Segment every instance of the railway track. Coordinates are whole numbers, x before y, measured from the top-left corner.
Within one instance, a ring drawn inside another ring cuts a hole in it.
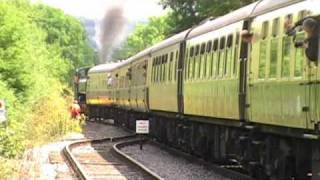
[[[126,147],[135,146],[139,146],[140,141],[134,134],[118,136],[118,134],[113,138],[107,138],[77,141],[65,147],[63,152],[70,165],[79,179],[114,179],[118,180],[125,179],[176,179],[172,173],[167,176],[159,169],[163,169],[163,168],[155,166],[155,168],[144,162],[147,158],[142,160],[133,156],[123,151]],[[209,177],[209,179],[220,179],[219,176],[222,177],[225,179],[240,180],[251,180],[253,179],[245,175],[226,168],[206,162],[191,155],[182,152],[151,140],[147,138],[144,142],[148,145],[156,146],[160,149],[169,153],[176,157],[180,157],[181,159],[185,159],[189,162],[200,165],[208,169],[219,177]],[[170,168],[170,164],[166,164],[164,169],[165,169]],[[176,174],[179,178],[181,172],[176,172]],[[154,156],[158,156],[157,152]],[[156,162],[152,164],[158,164]]]
[[[220,175],[220,177],[208,177],[202,179],[218,179],[222,178],[234,180],[252,180],[254,179],[244,174],[240,173],[236,171],[225,168],[221,165],[215,165],[204,161],[198,158],[175,149],[169,147],[151,140],[146,140],[144,144],[154,146],[156,147],[171,154],[176,157],[180,157],[183,159],[185,159],[193,164],[197,164],[207,168],[213,172],[218,175]],[[121,150],[122,149],[131,146],[139,146],[140,141],[136,139],[131,140],[123,142],[119,142],[114,145],[115,150],[120,154],[125,157],[133,161],[137,161],[136,158],[131,157]],[[154,172],[159,174],[160,176],[163,172],[157,172],[157,168],[153,169],[154,168],[147,166]],[[177,179],[171,177],[172,173],[171,175],[169,172],[170,176],[168,179]],[[158,155],[162,153],[157,153]],[[193,178],[189,177],[191,178],[189,179],[195,179]],[[132,153],[129,154],[132,156]],[[178,168],[182,168],[181,166]],[[178,175],[179,177],[179,172]]]
[[[79,179],[113,179],[117,180],[128,179],[162,179],[141,164],[137,164],[129,158],[120,154],[113,148],[116,143],[118,143],[136,139],[137,138],[133,135],[119,137],[90,140],[85,140],[76,142],[69,145],[64,148],[64,154],[70,165],[75,172]]]

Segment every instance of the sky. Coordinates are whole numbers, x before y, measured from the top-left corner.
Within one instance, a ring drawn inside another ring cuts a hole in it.
[[[158,6],[158,0],[37,0],[46,4],[62,9],[67,13],[74,16],[79,17],[85,17],[85,18],[98,20],[102,18],[107,10],[111,7],[115,5],[121,5],[124,9],[125,15],[130,22],[144,21],[151,16],[156,16],[163,15],[165,12],[159,4]]]

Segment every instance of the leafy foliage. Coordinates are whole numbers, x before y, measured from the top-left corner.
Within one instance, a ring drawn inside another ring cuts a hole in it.
[[[0,0],[0,99],[6,99],[8,117],[9,121],[6,127],[2,124],[0,126],[0,158],[10,158],[19,157],[26,148],[49,140],[63,134],[72,128],[78,128],[73,121],[70,121],[68,111],[68,104],[72,99],[72,94],[69,89],[71,74],[76,67],[93,64],[95,56],[93,51],[88,44],[84,28],[78,20],[65,14],[61,11],[41,4],[30,4],[28,0]],[[8,171],[0,171],[0,177],[2,177],[2,172]]]
[[[165,9],[170,7],[171,11],[169,17],[169,24],[175,27],[171,33],[176,33],[193,26],[199,23],[203,20],[209,17],[217,17],[225,14],[231,11],[239,8],[243,6],[251,3],[256,0],[161,0],[160,3]]]

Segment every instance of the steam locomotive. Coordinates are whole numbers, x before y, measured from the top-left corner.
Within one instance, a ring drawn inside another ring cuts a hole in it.
[[[251,176],[256,179],[284,180],[289,179],[320,179],[320,69],[317,63],[307,59],[303,48],[294,47],[295,41],[305,40],[305,32],[299,29],[294,36],[287,36],[285,27],[287,21],[295,22],[306,17],[317,17],[320,13],[320,0],[261,0],[240,9],[177,34],[121,62],[95,66],[88,71],[85,93],[88,117],[93,118],[114,118],[118,124],[134,129],[136,119],[149,119],[151,135],[164,143],[212,162],[237,163]],[[246,41],[242,35],[243,30],[252,35],[250,42]]]

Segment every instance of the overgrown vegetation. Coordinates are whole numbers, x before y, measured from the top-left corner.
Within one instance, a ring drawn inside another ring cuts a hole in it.
[[[72,98],[72,94],[70,88],[72,74],[75,68],[82,66],[92,65],[95,57],[93,50],[89,47],[85,31],[81,23],[76,19],[63,13],[62,11],[40,4],[32,4],[27,0],[0,0],[0,99],[5,99],[7,104],[8,120],[7,127],[1,124],[0,131],[0,159],[2,163],[8,159],[20,157],[26,148],[45,142],[65,133],[69,130],[73,129],[77,129],[76,124],[69,120],[68,107]],[[0,177],[4,177],[9,174],[7,170],[0,168]]]

